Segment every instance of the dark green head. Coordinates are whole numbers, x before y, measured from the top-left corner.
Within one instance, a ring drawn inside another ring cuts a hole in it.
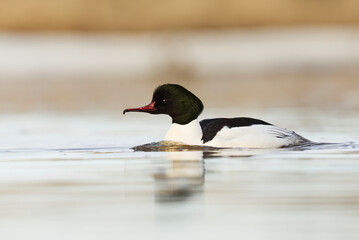
[[[165,84],[161,85],[154,91],[152,100],[150,104],[144,107],[128,109],[125,109],[123,113],[130,112],[145,112],[153,114],[167,114],[172,118],[172,122],[180,124],[186,124],[197,118],[201,113],[203,109],[203,105],[200,99],[192,93],[183,87],[179,85],[175,84]]]

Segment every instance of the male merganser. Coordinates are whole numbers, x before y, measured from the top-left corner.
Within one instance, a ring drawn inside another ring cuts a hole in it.
[[[203,105],[200,99],[182,86],[175,84],[165,84],[160,86],[154,91],[152,100],[150,104],[143,107],[125,109],[122,113],[131,112],[146,112],[152,114],[168,114],[172,119],[172,125],[165,136],[164,141],[171,141],[191,145],[203,145],[215,147],[220,147],[263,148],[277,148],[296,145],[311,142],[292,131],[281,128],[261,120],[246,117],[205,119],[199,122],[198,117],[201,113],[203,109]]]

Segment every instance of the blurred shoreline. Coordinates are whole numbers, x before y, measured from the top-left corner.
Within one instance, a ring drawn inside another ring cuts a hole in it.
[[[55,30],[60,31],[68,30],[81,31],[141,31],[174,29],[178,30],[185,29],[213,29],[233,27],[272,26],[294,26],[310,24],[334,24],[343,26],[359,23],[359,2],[355,0],[325,1],[273,0],[259,0],[255,1],[243,0],[234,1],[230,0],[220,0],[208,1],[204,0],[186,1],[161,1],[157,0],[147,1],[103,0],[84,1],[80,0],[55,0],[51,1],[40,0],[26,1],[3,1],[0,10],[0,29],[24,31],[24,30],[37,31]]]
[[[359,28],[269,28],[245,30],[230,30],[191,32],[170,32],[134,34],[74,34],[18,33],[4,32],[0,33],[0,111],[40,111],[44,110],[67,111],[95,110],[116,111],[125,107],[146,104],[150,99],[154,88],[159,84],[169,82],[182,84],[190,89],[202,99],[207,107],[243,107],[248,108],[275,107],[311,107],[359,110]]]

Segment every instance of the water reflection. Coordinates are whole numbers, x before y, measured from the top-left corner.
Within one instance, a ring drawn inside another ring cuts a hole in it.
[[[156,170],[153,176],[155,181],[155,194],[157,202],[172,202],[188,200],[189,198],[202,191],[205,181],[205,176],[206,172],[205,163],[205,159],[224,158],[248,158],[256,155],[260,155],[281,150],[271,149],[258,149],[254,150],[244,149],[220,149],[197,146],[189,146],[161,142],[157,143],[146,144],[134,148],[138,150],[150,150],[151,146],[153,150],[167,151],[165,158],[171,161],[170,167],[164,168],[160,168]]]
[[[196,193],[201,192],[203,188],[205,177],[205,169],[203,159],[203,152],[199,151],[190,151],[186,152],[170,152],[165,157],[171,161],[171,166],[165,169],[158,169],[153,176],[155,180],[155,190],[156,200],[160,202],[173,201],[181,201],[185,200],[190,197]]]
[[[277,158],[277,161],[281,161],[283,169],[291,168],[295,167],[297,163],[290,161],[291,157],[287,154],[294,154],[296,159],[299,156],[294,152],[317,151],[321,151],[353,149],[358,149],[359,145],[352,142],[337,144],[317,144],[298,146],[288,148],[274,149],[221,149],[196,146],[190,146],[161,142],[157,142],[133,147],[138,151],[161,151],[166,152],[165,159],[170,160],[170,166],[158,168],[154,170],[153,177],[155,181],[155,198],[157,202],[177,202],[189,200],[190,198],[203,191],[205,181],[206,169],[205,164],[206,162],[218,164],[217,160],[223,163],[232,159],[235,163],[236,167],[243,170],[244,169],[255,167],[258,163],[263,171],[263,166],[271,170],[271,166],[263,163],[260,159],[265,159],[267,155],[270,159]],[[241,160],[248,160],[252,157],[257,157],[257,161],[251,162],[244,162]],[[277,172],[279,170],[278,166],[274,166]],[[307,153],[306,156],[313,156]]]
[[[159,151],[167,152],[165,158],[171,161],[170,167],[164,168],[160,168],[156,170],[153,176],[155,180],[155,194],[157,202],[164,202],[183,201],[202,191],[205,180],[205,173],[206,173],[204,161],[209,158],[238,157],[247,158],[256,155],[265,153],[274,150],[254,150],[232,149],[222,149],[210,147],[196,146],[182,145],[174,143],[161,141],[137,146],[133,148],[136,151],[154,152]]]

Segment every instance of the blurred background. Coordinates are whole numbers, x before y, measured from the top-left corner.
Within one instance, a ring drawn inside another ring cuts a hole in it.
[[[190,1],[170,0],[166,1],[86,0],[21,1],[17,0],[0,0],[0,112],[35,111],[121,111],[126,107],[146,104],[150,99],[154,88],[159,84],[168,82],[182,84],[198,95],[205,103],[205,107],[282,108],[304,107],[309,108],[359,110],[359,2],[355,0],[238,0]]]
[[[358,221],[359,205],[359,0],[150,0],[0,0],[0,239],[77,239],[110,239],[114,236],[126,239],[234,239],[298,239],[359,240]],[[203,100],[205,108],[202,118],[244,116],[258,118],[295,131],[312,141],[342,143],[306,151],[298,149],[254,150],[223,149],[219,150],[164,152],[133,152],[133,146],[161,140],[170,123],[170,118],[135,113],[122,116],[124,108],[142,106],[149,103],[154,87],[167,82],[182,84]]]

